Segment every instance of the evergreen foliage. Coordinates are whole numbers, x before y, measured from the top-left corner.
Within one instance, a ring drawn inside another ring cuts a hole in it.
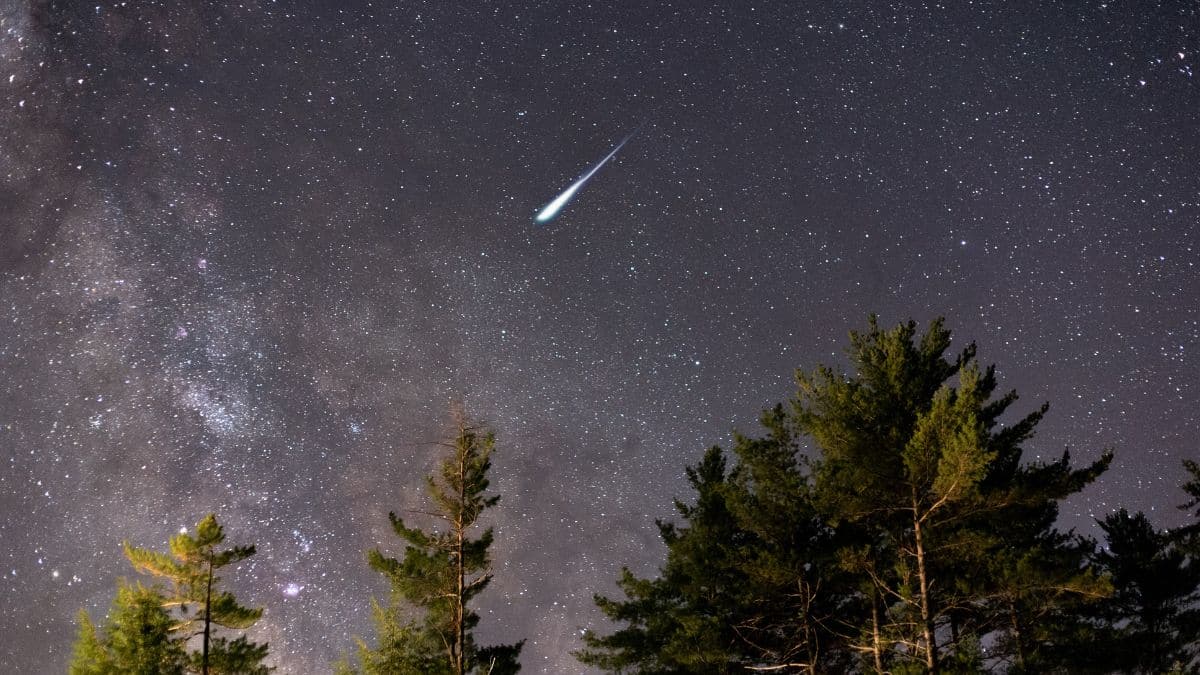
[[[1200,559],[1200,464],[1192,460],[1184,460],[1183,465],[1188,474],[1187,482],[1181,487],[1190,499],[1178,507],[1185,511],[1196,509],[1192,514],[1194,522],[1179,528],[1173,535],[1180,546],[1190,554],[1194,560]]]
[[[1111,577],[1114,588],[1112,596],[1103,604],[1102,625],[1096,647],[1110,667],[1124,672],[1163,673],[1175,667],[1188,666],[1198,655],[1196,642],[1200,629],[1200,564],[1173,543],[1171,532],[1156,530],[1143,513],[1130,514],[1123,508],[1098,521],[1106,537],[1106,546],[1096,552],[1095,561],[1098,568]]]
[[[872,316],[867,332],[851,334],[849,375],[826,366],[797,376],[798,395],[791,403],[765,412],[761,438],[735,437],[731,470],[721,449],[713,447],[687,476],[696,494],[695,505],[678,504],[682,525],[659,524],[668,555],[657,579],[638,579],[626,569],[617,583],[625,599],[595,598],[599,607],[618,627],[609,635],[586,632],[580,661],[610,672],[690,673],[695,672],[973,671],[996,665],[1025,673],[1062,667],[1073,657],[1071,631],[1087,631],[1082,617],[1111,590],[1106,580],[1086,566],[1091,542],[1054,529],[1060,501],[1080,490],[1107,469],[1112,453],[1083,468],[1072,468],[1067,454],[1052,462],[1022,462],[1023,447],[1047,409],[1043,406],[1009,424],[1000,421],[1017,398],[1015,391],[996,397],[995,368],[979,366],[973,344],[949,358],[950,334],[938,319],[920,336],[912,322],[884,331]]]
[[[585,648],[575,654],[582,662],[611,672],[666,673],[739,673],[756,664],[816,673],[845,668],[845,652],[834,647],[844,641],[831,626],[853,599],[838,590],[838,571],[831,551],[835,533],[816,517],[809,481],[781,406],[765,413],[761,421],[768,433],[759,439],[737,435],[732,451],[739,463],[730,471],[721,448],[709,448],[699,466],[687,469],[687,477],[697,496],[694,505],[675,503],[687,526],[659,522],[660,532],[669,552],[658,579],[638,579],[626,568],[617,584],[627,598],[623,601],[597,596],[596,603],[609,618],[625,625],[609,636],[589,631],[584,634]]]
[[[181,675],[185,672],[186,658],[184,640],[174,631],[175,621],[164,608],[165,598],[159,590],[121,582],[102,630],[98,631],[84,610],[79,613],[80,628],[69,670],[70,675]]]
[[[658,580],[637,579],[627,568],[617,584],[628,598],[625,602],[596,597],[597,605],[609,618],[629,624],[610,636],[601,637],[589,632],[583,637],[587,648],[576,655],[583,662],[612,672],[669,673],[730,673],[729,663],[737,660],[735,626],[738,622],[739,580],[735,557],[738,545],[747,536],[737,525],[727,503],[729,485],[724,454],[716,447],[710,449],[697,467],[687,469],[687,479],[698,495],[694,506],[676,502],[677,509],[689,525],[682,528],[659,521],[660,534],[668,547],[668,559]]]
[[[220,588],[222,580],[217,571],[248,558],[255,553],[255,546],[238,546],[221,550],[226,535],[214,514],[209,514],[197,524],[194,536],[184,531],[170,538],[170,555],[124,544],[125,554],[137,570],[168,581],[172,589],[163,604],[171,610],[174,621],[172,629],[184,642],[198,636],[201,642],[200,652],[189,655],[188,671],[216,675],[264,675],[272,670],[262,663],[268,652],[268,645],[250,642],[243,636],[231,639],[213,635],[216,628],[239,630],[250,627],[262,616],[263,610],[241,606],[232,593]]]
[[[913,321],[885,330],[871,316],[867,332],[850,334],[849,373],[825,366],[798,374],[796,398],[763,412],[758,436],[735,434],[728,452],[714,445],[686,473],[693,499],[676,501],[677,522],[656,522],[667,556],[654,578],[640,578],[624,567],[616,583],[622,598],[594,597],[599,609],[615,626],[610,634],[587,630],[577,660],[605,672],[671,675],[739,673],[1200,673],[1200,463],[1185,459],[1184,505],[1193,521],[1173,530],[1157,530],[1144,514],[1119,510],[1097,521],[1105,542],[1056,529],[1060,503],[1096,480],[1112,463],[1110,450],[1089,465],[1074,467],[1067,452],[1049,461],[1025,459],[1024,450],[1048,406],[1007,421],[1016,392],[999,393],[994,367],[981,367],[973,343],[952,354],[950,332],[936,319],[920,336]],[[367,563],[391,582],[387,603],[371,602],[375,645],[357,639],[357,651],[334,666],[336,675],[507,675],[518,672],[522,643],[480,647],[474,634],[480,619],[473,605],[492,579],[490,550],[495,535],[480,519],[500,498],[487,492],[495,435],[458,417],[456,434],[426,486],[431,508],[412,512],[437,524],[423,529],[392,512],[388,517],[405,550],[399,559],[371,549]],[[166,586],[121,583],[108,614],[99,627],[81,610],[70,675],[268,675],[267,647],[237,633],[259,621],[264,610],[241,606],[216,573],[255,554],[254,545],[223,548],[225,533],[212,514],[170,540],[170,554],[123,546],[134,568],[166,582]]]
[[[390,558],[378,549],[367,552],[370,566],[387,577],[393,590],[388,606],[373,605],[378,644],[373,649],[360,641],[357,668],[344,663],[341,671],[371,674],[444,673],[459,675],[470,673],[510,674],[519,671],[518,656],[523,643],[479,648],[473,635],[480,618],[470,605],[492,579],[489,551],[495,533],[490,526],[473,538],[483,511],[496,505],[500,497],[487,494],[489,483],[487,476],[495,443],[494,434],[470,425],[460,416],[457,433],[436,476],[428,476],[425,487],[435,510],[423,513],[442,522],[439,530],[427,530],[411,526],[393,512],[389,516],[394,532],[406,543],[403,559]]]
[[[857,645],[878,671],[915,661],[927,670],[938,670],[941,657],[959,652],[958,641],[965,635],[964,654],[973,653],[979,637],[991,632],[1002,648],[991,654],[1021,663],[1036,647],[1033,633],[1022,629],[1020,617],[1029,612],[1051,612],[1062,603],[1075,603],[1062,594],[1103,595],[1104,586],[1058,555],[1073,539],[1053,531],[1059,501],[1076,492],[1108,468],[1110,452],[1085,468],[1073,470],[1065,453],[1058,462],[1022,464],[1022,443],[1029,439],[1047,409],[1045,405],[1008,426],[999,421],[1017,397],[1015,391],[993,398],[997,387],[994,367],[980,368],[973,343],[949,359],[950,332],[936,319],[918,339],[913,321],[884,331],[872,316],[867,333],[851,333],[851,376],[822,367],[810,375],[798,374],[799,395],[794,405],[798,428],[812,438],[818,452],[816,487],[823,513],[835,523],[845,523],[868,543],[841,552],[846,568],[870,579],[873,611],[862,632],[871,638]],[[1011,571],[1022,564],[1026,576],[1015,577]]]
[[[1200,464],[1195,461],[1188,459],[1183,461],[1184,468],[1189,473],[1189,480],[1181,487],[1189,497],[1189,501],[1179,507],[1183,510],[1200,507]],[[1192,514],[1200,520],[1200,508]]]
[[[72,658],[68,671],[70,675],[102,675],[113,672],[112,658],[97,632],[94,624],[85,610],[80,610],[78,616],[79,630],[74,644]]]

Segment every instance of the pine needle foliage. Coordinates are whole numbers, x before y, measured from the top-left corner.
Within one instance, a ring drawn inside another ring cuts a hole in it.
[[[175,619],[172,629],[186,641],[199,636],[201,644],[200,652],[190,655],[189,670],[204,675],[264,675],[272,670],[262,663],[268,652],[268,645],[251,642],[243,635],[231,639],[214,635],[216,629],[239,630],[249,628],[261,618],[263,609],[241,606],[232,593],[221,588],[222,579],[216,572],[251,557],[257,551],[253,545],[221,548],[226,536],[214,513],[208,514],[196,526],[194,535],[184,531],[170,538],[170,554],[134,547],[125,541],[125,554],[137,571],[169,582],[170,591],[164,603]]]
[[[617,626],[611,634],[586,631],[579,661],[609,672],[667,673],[968,672],[994,667],[1042,673],[1070,663],[1063,634],[1049,625],[1087,627],[1081,617],[1112,590],[1104,578],[1086,567],[1089,541],[1054,529],[1060,501],[1082,489],[1108,468],[1111,452],[1083,468],[1073,468],[1067,455],[1054,462],[1023,461],[1023,447],[1048,408],[1044,405],[1011,422],[1002,422],[1017,393],[998,394],[995,368],[980,366],[973,343],[951,352],[951,335],[939,318],[920,334],[914,321],[885,330],[872,315],[865,332],[851,332],[847,372],[826,365],[798,373],[796,398],[763,414],[761,437],[734,436],[732,467],[721,448],[711,448],[687,474],[696,501],[676,503],[682,523],[658,523],[668,556],[656,579],[640,579],[625,569],[617,583],[625,598],[596,597],[597,606]]]
[[[166,599],[158,589],[145,587],[140,584],[130,585],[122,580],[102,629],[98,630],[84,611],[79,614],[80,627],[69,669],[70,675],[181,675],[185,672],[187,663],[184,641],[174,629],[175,621],[164,608]]]
[[[499,495],[489,495],[488,473],[495,444],[494,433],[471,424],[460,414],[454,439],[444,444],[446,455],[435,474],[426,478],[426,490],[433,509],[414,513],[439,523],[438,528],[426,529],[412,525],[394,512],[388,514],[393,530],[405,544],[403,558],[391,558],[377,548],[368,552],[368,564],[389,579],[392,591],[389,606],[373,606],[378,643],[373,649],[360,642],[357,668],[342,663],[342,672],[399,675],[418,673],[464,675],[468,673],[508,674],[519,670],[518,656],[523,643],[480,648],[473,637],[480,618],[471,605],[493,578],[489,551],[494,539],[494,528],[488,527],[479,532],[481,515],[499,502]]]

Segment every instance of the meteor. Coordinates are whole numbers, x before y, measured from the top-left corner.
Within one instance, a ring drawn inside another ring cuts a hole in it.
[[[553,220],[558,214],[591,177],[611,159],[638,131],[635,130],[616,145],[608,154],[586,173],[572,184],[557,197],[540,210],[535,217],[535,222],[543,224]]]

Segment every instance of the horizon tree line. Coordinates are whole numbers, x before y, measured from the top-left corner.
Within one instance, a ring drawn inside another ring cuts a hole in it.
[[[1142,514],[1120,509],[1097,520],[1104,542],[1056,527],[1060,505],[1108,471],[1114,454],[1107,449],[1094,462],[1075,467],[1068,452],[1051,461],[1023,459],[1047,404],[1014,418],[1015,391],[1000,392],[994,366],[980,366],[974,343],[952,354],[950,332],[938,318],[919,335],[914,321],[885,330],[872,315],[866,331],[850,333],[849,373],[825,365],[796,375],[797,395],[763,412],[760,436],[734,435],[730,452],[713,445],[686,474],[694,499],[676,502],[680,522],[656,521],[667,552],[657,577],[642,579],[624,568],[616,584],[624,598],[594,597],[612,632],[584,631],[584,647],[574,653],[580,664],[611,673],[971,673],[986,672],[1189,673],[1200,667],[1200,465],[1185,459],[1187,504],[1193,523],[1160,531]],[[375,640],[355,639],[355,649],[331,666],[337,675],[506,674],[519,672],[522,644],[478,646],[474,603],[492,579],[493,528],[481,528],[480,516],[500,500],[488,491],[495,434],[458,412],[438,470],[425,480],[430,509],[388,517],[404,548],[399,558],[372,548],[366,562],[389,581],[389,597],[371,601]],[[126,558],[153,583],[120,581],[110,612],[99,627],[81,610],[71,675],[134,673],[266,674],[268,646],[238,634],[260,620],[264,609],[243,607],[223,586],[218,571],[256,554],[254,545],[223,548],[224,530],[210,513],[194,529],[171,537],[169,555],[124,545]],[[410,525],[409,514],[435,523],[426,529]]]

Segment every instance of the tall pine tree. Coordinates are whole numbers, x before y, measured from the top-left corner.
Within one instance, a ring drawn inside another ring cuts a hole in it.
[[[614,673],[737,673],[763,669],[775,672],[828,672],[846,669],[848,658],[844,642],[831,627],[847,608],[848,595],[840,588],[832,553],[834,533],[824,525],[814,508],[808,478],[797,455],[797,447],[782,406],[765,412],[761,421],[767,433],[760,437],[735,436],[733,454],[737,461],[731,470],[720,447],[710,448],[697,466],[687,468],[687,478],[695,493],[694,503],[675,502],[683,523],[657,523],[668,554],[657,579],[639,579],[626,568],[617,583],[625,599],[596,596],[601,611],[620,626],[612,634],[584,633],[585,648],[575,654],[581,662]]]
[[[736,552],[746,535],[737,525],[727,502],[729,484],[726,459],[720,447],[709,448],[699,465],[687,469],[687,479],[697,494],[693,505],[676,500],[676,507],[686,524],[682,527],[665,521],[656,523],[668,551],[667,560],[658,579],[641,579],[625,568],[617,584],[627,599],[594,598],[602,612],[612,620],[627,624],[612,634],[602,636],[590,631],[584,634],[585,649],[575,653],[580,662],[614,673],[736,673],[740,654],[734,629],[742,577],[736,567]]]
[[[836,551],[845,534],[833,529],[819,511],[812,485],[810,462],[800,454],[794,424],[781,404],[763,413],[760,422],[766,434],[755,438],[736,434],[732,451],[738,460],[730,476],[727,503],[743,535],[736,552],[736,568],[739,574],[739,615],[733,626],[749,667],[774,671],[816,673],[847,669],[851,662],[848,642],[837,627],[844,617],[864,610],[850,588],[854,581],[839,569]]]
[[[1099,521],[1107,544],[1096,552],[1095,561],[1099,569],[1111,577],[1114,593],[1104,606],[1100,639],[1094,647],[1097,653],[1104,655],[1108,667],[1124,672],[1157,673],[1188,667],[1198,655],[1195,643],[1200,624],[1200,568],[1175,542],[1171,532],[1156,530],[1143,513],[1130,514],[1123,508]]]
[[[979,554],[1029,546],[1040,536],[1046,546],[1053,517],[1019,541],[1004,541],[995,535],[996,526],[1025,511],[1056,515],[1056,501],[1081,488],[1107,467],[1110,454],[1084,469],[1072,470],[1066,458],[1051,466],[1023,466],[1021,443],[1031,436],[1045,406],[1007,427],[998,421],[1017,397],[1014,392],[993,399],[997,384],[994,368],[980,368],[973,343],[949,360],[950,333],[938,319],[918,338],[914,321],[884,331],[871,316],[868,332],[851,334],[850,375],[823,366],[811,374],[798,373],[799,393],[793,409],[800,432],[810,435],[820,453],[814,486],[823,511],[837,526],[856,533],[857,544],[843,549],[844,568],[870,579],[869,616],[860,649],[869,656],[868,666],[877,670],[917,667],[938,672],[945,657],[947,668],[979,667],[981,655],[978,645],[984,634],[1001,628],[988,623],[988,607],[999,581],[990,577]],[[965,635],[963,628],[972,623],[976,629]]]
[[[226,535],[214,514],[209,514],[196,525],[195,536],[183,531],[170,539],[170,555],[131,546],[127,541],[124,546],[126,556],[137,570],[170,581],[172,591],[164,603],[174,612],[175,622],[173,629],[188,640],[194,637],[200,638],[200,652],[191,654],[189,669],[204,675],[264,675],[272,670],[262,663],[268,652],[268,645],[250,642],[243,634],[231,639],[213,634],[217,628],[236,630],[248,628],[262,616],[263,610],[245,607],[239,604],[233,594],[221,588],[221,577],[217,576],[217,571],[248,558],[255,553],[255,546],[238,546],[221,550]]]
[[[432,531],[414,527],[393,512],[389,516],[394,531],[406,543],[403,559],[392,558],[377,549],[368,552],[369,565],[386,576],[392,584],[392,598],[388,606],[374,605],[378,645],[372,648],[360,643],[357,671],[372,674],[404,675],[410,673],[449,674],[484,673],[503,675],[519,671],[518,656],[523,643],[479,648],[473,635],[480,618],[470,606],[492,579],[489,551],[494,534],[490,526],[474,538],[482,513],[499,502],[499,496],[486,494],[490,483],[487,477],[495,444],[494,434],[471,425],[459,414],[457,433],[437,474],[427,478],[427,490],[434,509],[423,514],[441,521],[441,527]],[[357,669],[343,664],[340,670],[352,672]]]
[[[794,410],[801,429],[812,437],[821,453],[816,486],[825,510],[836,522],[847,521],[864,529],[869,544],[844,556],[848,567],[870,577],[874,584],[870,650],[875,667],[883,667],[891,653],[911,654],[929,670],[938,669],[938,629],[947,603],[938,603],[932,577],[938,548],[949,543],[948,525],[974,504],[994,453],[987,445],[981,409],[993,386],[991,371],[979,373],[972,344],[950,362],[944,355],[950,344],[950,333],[936,320],[918,342],[913,321],[885,332],[872,316],[868,333],[851,333],[850,359],[855,371],[850,377],[823,366],[810,375],[798,372],[799,394]],[[945,383],[955,374],[960,379],[957,389]]]

